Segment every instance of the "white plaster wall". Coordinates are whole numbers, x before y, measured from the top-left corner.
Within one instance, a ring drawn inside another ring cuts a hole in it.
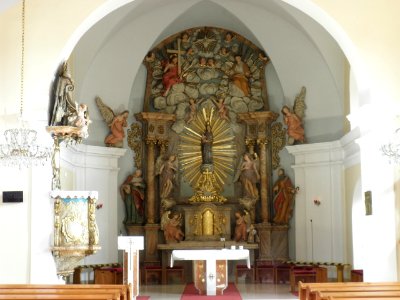
[[[24,203],[0,203],[0,238],[2,245],[0,248],[0,277],[0,283],[16,282],[14,283],[23,283],[29,281],[29,275],[30,253],[26,250],[30,248],[29,241],[31,236],[29,228],[30,226],[30,201],[29,184],[30,174],[29,170],[24,170],[20,171],[14,168],[2,168],[0,174],[2,191],[23,191],[24,197]],[[1,199],[2,201],[2,194],[0,194]],[[19,180],[14,180],[19,177]]]
[[[295,174],[295,183],[300,189],[296,197],[295,217],[296,245],[296,260],[303,261],[342,262],[347,262],[346,243],[345,237],[346,227],[344,213],[343,161],[343,150],[338,142],[291,146],[286,147],[290,154],[294,155],[295,161],[293,167]],[[319,200],[321,204],[319,206],[314,204],[314,200]]]
[[[362,202],[365,198],[364,193],[371,190],[372,198],[372,208],[373,212],[371,216],[361,215],[359,208],[353,215],[353,225],[363,229],[357,232],[357,237],[358,246],[355,250],[355,260],[358,264],[363,261],[364,281],[396,281],[398,277],[397,270],[397,258],[396,253],[397,249],[396,230],[396,208],[394,190],[394,170],[387,158],[383,156],[379,148],[381,140],[382,132],[376,128],[364,133],[357,141],[360,146],[361,168],[362,177],[361,186],[361,192]],[[360,206],[359,195],[355,195],[354,206]],[[360,250],[360,245],[365,246],[362,250],[363,253],[357,259],[356,257]],[[369,128],[371,123],[367,121]],[[368,126],[364,124],[363,129]]]
[[[96,211],[96,219],[100,235],[99,238],[99,243],[102,249],[95,254],[85,258],[83,264],[110,263],[114,263],[118,262],[117,238],[119,234],[119,222],[117,212],[119,193],[119,186],[117,181],[119,168],[118,161],[126,153],[125,149],[101,147],[84,145],[70,146],[61,145],[61,166],[62,172],[74,173],[74,190],[89,191],[97,191],[98,195],[97,204],[103,204],[102,208]]]

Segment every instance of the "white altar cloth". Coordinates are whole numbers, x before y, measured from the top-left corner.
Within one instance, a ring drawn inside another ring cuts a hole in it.
[[[195,261],[202,260],[206,261],[207,278],[206,293],[208,295],[216,295],[217,284],[216,279],[216,260],[247,260],[247,266],[250,270],[250,254],[248,249],[223,249],[215,250],[205,249],[203,250],[173,250],[171,254],[170,262],[170,266],[173,267],[175,260],[191,260]]]

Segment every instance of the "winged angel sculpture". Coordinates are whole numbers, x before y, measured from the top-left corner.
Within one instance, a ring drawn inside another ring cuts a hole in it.
[[[109,127],[111,132],[104,140],[106,146],[110,147],[114,147],[123,148],[123,140],[125,136],[124,128],[127,127],[127,119],[130,112],[126,110],[116,115],[110,107],[105,104],[100,97],[96,97],[95,101],[98,107],[103,118]]]
[[[243,200],[241,201],[255,200],[250,202],[254,203],[259,197],[259,193],[256,184],[260,181],[259,166],[259,161],[258,157],[256,153],[251,154],[249,153],[244,153],[242,157],[240,158],[234,179],[234,182],[239,181],[241,182],[244,191]],[[242,205],[246,206],[243,201]]]
[[[292,112],[288,106],[283,106],[281,111],[283,115],[284,122],[287,126],[288,141],[287,142],[288,145],[292,145],[296,143],[296,142],[301,143],[305,143],[304,128],[302,122],[304,116],[305,106],[305,102],[306,88],[302,87],[301,91],[296,97],[294,103],[293,110]]]

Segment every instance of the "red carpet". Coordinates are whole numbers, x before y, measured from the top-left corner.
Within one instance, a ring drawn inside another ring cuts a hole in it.
[[[185,288],[181,297],[181,300],[203,300],[207,299],[224,300],[242,300],[242,297],[241,297],[239,292],[236,287],[234,283],[229,283],[227,288],[224,290],[224,294],[215,296],[199,295],[193,283],[189,284],[187,284]]]

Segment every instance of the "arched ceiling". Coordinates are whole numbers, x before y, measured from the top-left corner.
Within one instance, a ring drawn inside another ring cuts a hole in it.
[[[292,104],[295,96],[300,90],[301,86],[307,86],[307,105],[306,120],[314,129],[315,140],[320,141],[338,138],[343,122],[344,114],[344,71],[347,66],[346,59],[338,45],[324,29],[308,16],[291,6],[280,0],[263,1],[259,0],[135,0],[108,14],[93,26],[80,40],[73,52],[77,99],[87,99],[89,106],[94,106],[94,95],[101,95],[111,102],[113,108],[128,108],[135,107],[139,109],[140,105],[132,106],[129,101],[140,101],[142,91],[138,87],[143,85],[144,71],[141,63],[148,50],[169,36],[185,29],[200,26],[213,26],[229,29],[242,35],[267,52],[271,59],[276,78],[276,84],[280,85],[281,92],[275,98],[270,107],[277,110],[284,104]],[[102,120],[95,108],[91,113],[93,120]],[[332,134],[328,132],[333,127],[322,128],[321,124],[336,124]]]

